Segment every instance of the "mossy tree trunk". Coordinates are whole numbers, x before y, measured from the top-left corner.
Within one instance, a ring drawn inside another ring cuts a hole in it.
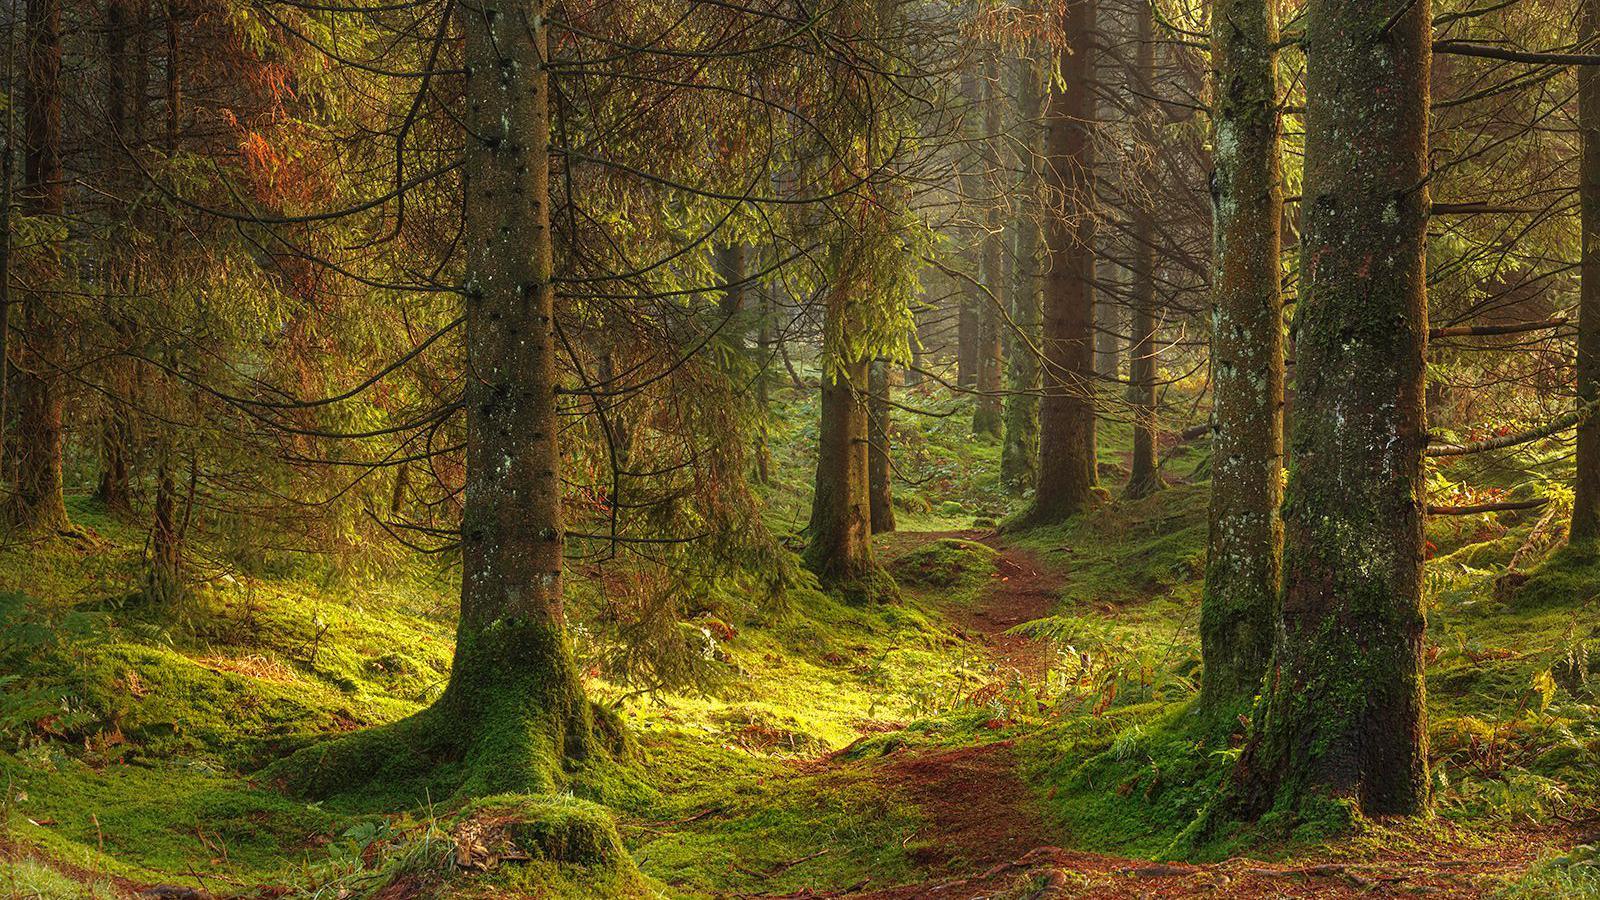
[[[1015,494],[1035,486],[1039,442],[1038,399],[1040,368],[1036,353],[1040,336],[1043,241],[1037,204],[1042,177],[1039,121],[1043,102],[1043,79],[1038,63],[1031,55],[1033,48],[1024,48],[1017,60],[1019,134],[1022,140],[1021,191],[1022,202],[1015,225],[1015,259],[1011,292],[1011,318],[1021,336],[1013,334],[1007,355],[1010,392],[1006,397],[1004,431],[1001,458],[1001,482]]]
[[[1003,381],[1004,367],[1001,316],[1009,294],[1009,275],[1005,267],[1005,241],[1000,202],[988,201],[984,216],[984,231],[981,254],[981,280],[989,294],[979,297],[979,332],[976,387],[978,392],[972,426],[973,433],[995,437],[1003,435]],[[998,48],[989,48],[990,57],[985,64],[983,98],[985,132],[981,145],[984,164],[993,187],[990,192],[998,196],[1004,170],[1000,142],[1003,129]]]
[[[1581,217],[1581,293],[1578,325],[1576,386],[1579,405],[1593,404],[1600,396],[1600,70],[1590,65],[1578,67],[1578,111],[1581,142],[1580,179]],[[1578,426],[1573,512],[1569,535],[1573,543],[1593,543],[1600,539],[1600,415],[1590,415]],[[1589,48],[1600,31],[1600,0],[1580,0],[1580,44]]]
[[[542,0],[478,0],[459,9],[459,25],[465,37],[466,93],[464,190],[466,265],[464,280],[466,368],[466,482],[461,537],[463,572],[460,616],[451,678],[437,706],[463,745],[466,761],[465,793],[550,790],[561,782],[561,760],[587,756],[593,739],[590,713],[565,634],[562,583],[564,538],[559,463],[548,148],[550,133],[546,8]]]
[[[1142,183],[1133,207],[1132,310],[1132,343],[1130,349],[1129,397],[1133,416],[1133,440],[1130,477],[1126,489],[1128,497],[1144,497],[1162,487],[1157,460],[1157,416],[1156,401],[1157,359],[1156,258],[1151,206],[1155,201],[1146,166],[1139,169]],[[1146,3],[1137,6],[1135,59],[1133,77],[1145,97],[1152,96],[1155,62],[1152,8]],[[1153,152],[1157,136],[1150,120],[1154,112],[1147,101],[1135,112],[1134,127],[1135,141]]]
[[[1021,516],[1022,525],[1054,523],[1078,513],[1090,502],[1097,480],[1095,454],[1094,292],[1093,288],[1095,235],[1092,131],[1095,109],[1093,96],[1094,10],[1093,0],[1067,0],[1063,15],[1064,45],[1058,52],[1059,82],[1050,94],[1047,111],[1048,137],[1045,171],[1052,210],[1047,219],[1046,238],[1050,263],[1046,276],[1043,303],[1043,394],[1040,404],[1040,458],[1037,488],[1032,505]]]
[[[1276,47],[1279,37],[1276,0],[1220,0],[1212,12],[1215,190],[1211,357],[1215,426],[1207,564],[1201,614],[1203,671],[1201,705],[1214,711],[1240,709],[1256,695],[1271,657],[1279,612],[1283,434],[1281,414],[1284,380],[1281,279],[1281,119],[1277,100]]]
[[[1426,423],[1423,398],[1427,322],[1425,276],[1431,4],[1428,0],[1311,0],[1307,8],[1307,112],[1304,193],[1303,289],[1295,316],[1297,404],[1286,504],[1282,630],[1253,735],[1239,764],[1248,812],[1320,819],[1333,803],[1353,805],[1367,815],[1418,813],[1427,806],[1428,788],[1422,648],[1424,617],[1421,601]]]
[[[865,360],[828,367],[822,379],[821,415],[816,476],[808,543],[802,559],[825,587],[836,590],[855,602],[877,600],[886,575],[876,563],[871,544],[872,526],[869,491],[867,398],[869,366]]]
[[[893,367],[889,360],[880,358],[871,363],[869,378],[868,425],[868,472],[870,531],[874,534],[892,532],[896,527],[895,516],[892,502],[890,424],[892,415]]]
[[[72,527],[63,500],[63,380],[65,341],[62,311],[51,308],[49,286],[61,277],[60,247],[52,239],[34,255],[35,263],[26,280],[34,287],[24,292],[21,304],[19,352],[15,356],[15,377],[11,386],[16,404],[15,462],[16,478],[9,513],[10,522],[23,531],[65,531]],[[20,201],[25,215],[56,220],[64,214],[64,180],[61,151],[62,117],[60,76],[62,63],[61,0],[27,0],[24,43],[25,107],[24,116],[26,151]]]

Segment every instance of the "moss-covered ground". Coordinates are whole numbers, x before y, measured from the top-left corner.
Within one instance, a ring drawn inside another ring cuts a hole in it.
[[[95,540],[0,547],[0,896],[113,898],[158,885],[219,896],[717,896],[867,890],[970,877],[971,895],[1036,896],[1053,887],[1100,897],[1226,889],[1244,897],[1348,886],[1401,870],[1413,885],[1519,897],[1600,896],[1600,864],[1585,843],[1600,794],[1600,654],[1595,652],[1600,559],[1559,546],[1542,511],[1439,520],[1430,526],[1428,679],[1437,815],[1419,823],[1365,823],[1330,837],[1314,823],[1199,835],[1194,827],[1228,764],[1243,723],[1196,723],[1188,710],[1200,676],[1196,619],[1206,531],[1205,445],[1177,448],[1167,462],[1168,490],[1136,503],[1117,499],[1128,435],[1117,421],[1102,429],[1103,504],[1064,526],[996,539],[990,529],[1018,505],[997,484],[999,445],[969,435],[970,408],[930,390],[908,393],[906,403],[948,415],[898,419],[900,533],[878,537],[878,548],[904,590],[899,604],[853,607],[797,578],[782,602],[741,604],[695,622],[713,679],[704,690],[643,692],[606,679],[578,641],[592,699],[615,708],[638,749],[615,771],[562,795],[451,801],[422,780],[370,786],[317,803],[293,798],[257,775],[273,762],[327,737],[401,720],[439,697],[451,659],[456,583],[448,567],[391,553],[379,565],[270,554],[246,560],[195,553],[196,586],[180,609],[152,609],[137,599],[144,534],[75,496],[72,511]],[[786,391],[772,440],[776,478],[763,491],[773,532],[791,543],[804,526],[815,431],[815,399]],[[1016,628],[974,614],[1025,586],[1045,602]],[[1205,863],[1247,853],[1267,861],[1141,869],[1143,859]],[[1435,490],[1476,491],[1489,482],[1463,470]],[[1027,640],[1040,666],[1015,666],[1011,640]]]

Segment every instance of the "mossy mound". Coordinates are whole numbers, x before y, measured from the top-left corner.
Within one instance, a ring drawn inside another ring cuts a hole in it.
[[[1600,542],[1581,545],[1569,545],[1554,552],[1519,584],[1506,584],[1503,590],[1506,599],[1515,609],[1534,610],[1552,607],[1581,607],[1600,598]]]
[[[890,570],[897,579],[909,584],[945,588],[978,581],[986,578],[995,571],[998,555],[998,551],[977,542],[953,538],[942,538],[903,555],[892,563]]]
[[[451,831],[457,840],[458,860],[462,865],[485,864],[490,857],[521,862],[524,858],[583,866],[605,866],[632,873],[634,865],[608,812],[603,807],[574,798],[519,795],[499,795],[474,802],[463,810]],[[473,854],[484,854],[484,858],[473,860]]]

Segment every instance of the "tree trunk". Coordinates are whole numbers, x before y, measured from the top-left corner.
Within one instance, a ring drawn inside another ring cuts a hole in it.
[[[975,406],[972,429],[975,434],[1001,437],[1003,424],[1003,337],[1001,327],[1001,310],[1005,308],[1009,278],[1005,266],[1004,236],[1000,202],[990,201],[985,210],[985,231],[982,244],[981,281],[988,290],[989,296],[979,296],[979,337],[976,387],[979,392]],[[998,50],[994,48],[985,68],[984,81],[985,137],[981,145],[992,193],[1000,194],[1003,169],[1000,145],[1002,128]]]
[[[132,518],[129,458],[135,443],[131,406],[134,377],[130,359],[118,356],[106,361],[105,370],[112,396],[101,402],[101,474],[95,497],[107,512],[122,519]],[[113,195],[132,196],[122,144],[129,140],[129,94],[126,75],[131,62],[127,50],[127,36],[135,24],[127,0],[107,0],[105,16],[106,127],[103,150],[106,179]],[[103,251],[105,263],[102,270],[108,310],[121,303],[130,282],[127,267],[131,261],[113,241]],[[112,315],[111,327],[121,341],[131,344],[131,335],[122,318]],[[107,213],[108,220],[117,213],[114,206]]]
[[[1256,695],[1270,659],[1279,612],[1283,435],[1281,413],[1284,379],[1281,279],[1281,126],[1276,83],[1277,0],[1220,0],[1213,13],[1215,192],[1211,354],[1215,425],[1207,564],[1201,615],[1203,670],[1201,701],[1207,709],[1232,711],[1244,707]]]
[[[1425,277],[1431,3],[1427,0],[1310,0],[1307,13],[1307,99],[1302,292],[1295,318],[1297,402],[1285,522],[1283,625],[1256,732],[1240,762],[1252,813],[1287,809],[1312,818],[1328,813],[1328,801],[1348,801],[1368,815],[1415,814],[1427,807],[1428,789],[1422,644],[1425,618],[1421,603],[1426,425],[1423,398],[1427,322]]]
[[[151,555],[147,592],[154,602],[169,606],[181,601],[184,592],[182,576],[182,541],[184,530],[178,522],[176,488],[173,464],[177,442],[173,427],[164,423],[160,427],[160,445],[157,452],[156,492],[152,509]],[[164,150],[169,164],[176,159],[179,143],[179,126],[182,106],[178,6],[178,0],[168,0],[166,7],[166,117]],[[175,303],[178,292],[178,223],[169,221],[164,243],[168,298]],[[176,363],[176,355],[170,343],[163,342],[162,355],[169,368]],[[171,381],[163,372],[163,379],[170,385]]]
[[[71,528],[63,493],[63,401],[60,371],[64,363],[64,328],[60,311],[48,308],[48,287],[61,277],[60,248],[52,243],[40,249],[38,268],[30,276],[31,282],[44,288],[25,292],[21,302],[22,343],[17,356],[15,390],[17,425],[15,444],[17,475],[10,511],[11,523],[25,531],[59,531]],[[26,93],[25,126],[27,147],[21,200],[25,214],[38,217],[61,217],[64,212],[63,176],[61,154],[61,0],[28,0],[25,63]]]
[[[1090,502],[1096,484],[1093,303],[1094,243],[1092,130],[1094,111],[1092,84],[1094,3],[1090,0],[1067,0],[1063,20],[1066,45],[1059,54],[1060,85],[1050,95],[1048,107],[1048,153],[1046,168],[1051,203],[1061,208],[1049,217],[1046,235],[1050,259],[1043,303],[1044,392],[1040,405],[1040,459],[1038,485],[1032,506],[1020,517],[1023,525],[1055,523],[1079,512]]]
[[[889,427],[891,420],[892,365],[885,358],[872,362],[869,378],[868,427],[869,444],[868,469],[870,530],[873,534],[893,532],[896,527],[892,501]]]
[[[757,397],[757,427],[756,462],[757,482],[764,485],[772,482],[772,456],[769,435],[769,419],[771,415],[771,404],[770,399],[773,332],[772,324],[774,312],[770,289],[762,291],[759,295],[761,305],[758,338],[759,365],[756,374],[755,388]]]
[[[1156,329],[1157,325],[1154,234],[1150,204],[1154,203],[1153,186],[1145,176],[1148,169],[1142,167],[1138,175],[1143,183],[1132,209],[1134,235],[1132,253],[1132,344],[1130,352],[1130,399],[1133,417],[1133,441],[1130,478],[1126,490],[1128,497],[1144,497],[1162,487],[1157,458],[1157,424],[1156,393],[1157,368]],[[1155,64],[1152,8],[1147,3],[1138,5],[1134,79],[1147,99],[1151,95]],[[1136,113],[1134,124],[1135,141],[1153,151],[1157,137],[1150,121],[1153,109],[1141,108]]]
[[[1094,305],[1094,371],[1101,380],[1114,381],[1122,379],[1123,336],[1126,332],[1123,309],[1116,297],[1102,291]],[[1117,284],[1119,288],[1126,287],[1126,269],[1112,261],[1102,261],[1096,266],[1097,275],[1103,280]]]
[[[977,109],[981,103],[981,91],[976,73],[969,64],[961,79],[961,98],[967,108],[962,118],[963,145],[959,150],[962,156],[959,183],[962,205],[969,217],[974,215],[975,205],[983,190],[981,176],[972,157],[982,137],[977,130]],[[958,281],[957,364],[957,386],[971,389],[978,384],[982,341],[982,319],[983,303],[971,284]],[[966,264],[969,275],[981,279],[981,250],[980,229],[974,225],[965,228],[967,235]]]
[[[871,544],[872,522],[869,499],[867,406],[864,389],[868,385],[869,367],[865,360],[826,368],[823,376],[817,468],[808,543],[803,560],[825,587],[839,591],[855,603],[879,599],[887,576],[876,564]]]
[[[1580,186],[1582,229],[1581,270],[1581,294],[1578,325],[1576,386],[1579,406],[1588,405],[1600,398],[1600,71],[1592,66],[1579,66],[1578,114],[1581,139]],[[1600,539],[1600,416],[1590,415],[1578,426],[1575,464],[1574,503],[1569,538],[1573,543],[1592,543]],[[1580,35],[1583,46],[1590,46],[1600,30],[1600,0],[1580,0]]]
[[[562,580],[564,538],[559,463],[549,171],[550,108],[546,55],[548,24],[543,0],[479,0],[457,14],[466,43],[466,160],[464,170],[466,270],[464,274],[466,370],[466,480],[461,536],[463,580],[453,669],[439,706],[466,753],[465,794],[551,790],[562,782],[561,759],[588,755],[593,738],[590,713],[565,632]]]
[[[1001,479],[1006,488],[1018,494],[1033,487],[1037,476],[1040,369],[1035,353],[1040,341],[1041,281],[1043,246],[1037,202],[1042,181],[1039,124],[1042,108],[1043,82],[1037,61],[1030,57],[1030,47],[1017,58],[1017,71],[1020,125],[1023,147],[1022,205],[1015,224],[1016,242],[1011,315],[1014,325],[1027,340],[1014,336],[1008,353],[1010,392],[1005,401],[1005,430],[1001,454]]]

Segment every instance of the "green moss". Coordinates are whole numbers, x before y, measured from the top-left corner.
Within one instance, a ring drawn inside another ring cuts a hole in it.
[[[950,587],[960,584],[969,584],[985,580],[994,572],[998,553],[990,547],[976,542],[952,538],[941,538],[901,555],[891,563],[890,570],[898,580],[909,584],[931,587]]]

